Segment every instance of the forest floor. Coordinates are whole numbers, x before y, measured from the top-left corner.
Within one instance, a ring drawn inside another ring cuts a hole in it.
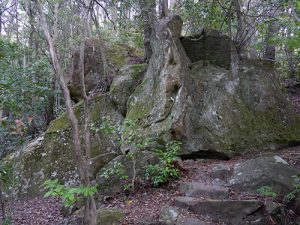
[[[131,194],[120,194],[115,196],[111,196],[104,201],[104,206],[108,208],[117,208],[122,209],[125,215],[123,225],[130,224],[138,224],[138,222],[146,218],[158,218],[160,211],[163,206],[172,205],[175,197],[179,195],[179,183],[197,180],[201,179],[201,175],[205,174],[209,176],[211,169],[217,164],[222,164],[232,166],[237,162],[241,162],[254,157],[268,155],[279,155],[296,168],[300,170],[300,146],[273,151],[255,152],[234,158],[228,161],[220,160],[209,160],[205,159],[193,160],[185,160],[181,165],[184,171],[180,179],[170,182],[169,184],[159,188],[153,188],[137,187],[137,190]],[[8,215],[10,215],[12,224],[15,225],[64,225],[68,219],[70,225],[77,225],[81,224],[81,218],[76,214],[69,218],[64,218],[61,212],[62,204],[61,200],[54,198],[46,198],[39,197],[32,199],[26,199],[10,201],[7,207]],[[292,101],[296,112],[300,114],[300,89],[289,94]],[[216,225],[216,223],[210,222],[209,218],[200,218],[209,224]],[[189,212],[182,210],[181,215],[190,217]],[[237,196],[237,198],[249,198],[249,196]],[[260,198],[260,196],[250,196],[250,198]]]
[[[182,166],[186,172],[183,173],[180,179],[172,181],[169,184],[159,188],[139,188],[133,193],[128,195],[122,194],[108,197],[103,205],[107,208],[120,208],[126,215],[122,225],[133,224],[139,224],[140,221],[146,218],[150,218],[157,219],[159,215],[161,208],[165,206],[172,205],[175,197],[179,195],[179,191],[178,188],[180,183],[192,181],[201,179],[201,176],[205,177],[209,176],[211,170],[215,165],[220,164],[231,166],[238,162],[242,162],[249,159],[259,156],[272,155],[279,155],[296,168],[300,170],[300,146],[287,148],[277,151],[270,151],[262,153],[253,153],[245,155],[242,157],[236,157],[228,161],[220,160],[184,160]],[[54,198],[46,198],[38,197],[33,199],[26,199],[14,201],[8,208],[11,219],[13,225],[64,225],[68,219],[70,225],[77,225],[81,224],[81,218],[76,214],[69,218],[64,218],[61,212],[62,204],[61,200]],[[236,198],[242,198],[247,199],[252,198],[262,198],[258,195],[254,195],[250,196],[236,196]],[[216,223],[212,223],[209,218],[199,218],[203,221],[205,221],[209,224],[216,225]],[[184,216],[194,216],[183,209],[180,213]],[[203,176],[204,174],[208,176]]]

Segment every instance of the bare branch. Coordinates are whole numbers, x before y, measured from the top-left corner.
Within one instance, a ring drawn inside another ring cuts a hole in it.
[[[107,17],[109,21],[113,24],[114,30],[116,30],[116,26],[114,22],[110,17],[107,10],[98,0],[94,0],[94,2],[102,8]]]

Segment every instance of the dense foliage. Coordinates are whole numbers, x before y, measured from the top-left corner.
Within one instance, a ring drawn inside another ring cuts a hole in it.
[[[1,145],[4,147],[23,142],[25,137],[33,137],[40,132],[38,131],[45,127],[47,119],[45,117],[47,114],[47,107],[49,103],[49,98],[53,97],[54,92],[51,86],[52,78],[48,75],[52,73],[46,56],[40,56],[39,59],[27,65],[27,58],[30,57],[30,49],[21,44],[4,39],[0,39],[0,68],[0,102],[2,113],[0,128]]]

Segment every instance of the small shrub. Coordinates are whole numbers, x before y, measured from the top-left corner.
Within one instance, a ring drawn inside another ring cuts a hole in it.
[[[264,186],[260,187],[258,190],[257,188],[258,193],[264,197],[268,197],[275,198],[277,197],[277,194],[273,191],[271,186]]]
[[[294,184],[294,189],[289,193],[285,196],[284,200],[287,202],[290,202],[297,197],[297,194],[300,193],[300,184],[296,184],[295,186]]]
[[[150,180],[153,186],[157,187],[166,183],[171,179],[177,178],[181,175],[180,174],[179,170],[175,167],[173,163],[176,158],[177,154],[180,150],[181,142],[177,141],[171,141],[173,142],[169,142],[166,146],[165,149],[159,149],[155,152],[157,153],[161,163],[154,165],[151,164],[146,166],[146,175]]]
[[[98,186],[91,186],[85,187],[87,186],[73,187],[68,187],[59,183],[58,179],[54,179],[56,180],[48,180],[43,183],[42,187],[43,187],[48,190],[45,194],[44,197],[51,197],[49,196],[55,197],[59,197],[63,199],[63,204],[68,207],[70,207],[75,204],[74,203],[78,201],[81,196],[88,197],[94,195],[97,191]]]

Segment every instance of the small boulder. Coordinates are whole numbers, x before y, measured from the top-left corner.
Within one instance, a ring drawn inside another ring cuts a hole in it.
[[[287,163],[285,160],[278,156],[274,156],[270,157],[262,157],[254,159],[249,160],[245,162],[236,164],[234,168],[234,174],[230,182],[229,187],[235,190],[244,192],[248,192],[258,194],[257,190],[263,186],[270,186],[274,192],[278,195],[284,196],[292,190],[293,190],[295,183],[295,177],[299,172]]]
[[[169,206],[165,206],[167,207],[163,207],[160,213],[159,220],[159,224],[164,225],[174,225],[177,220],[179,216],[179,213],[177,209],[173,207]]]
[[[114,225],[121,224],[121,222],[124,217],[124,215],[122,211],[118,209],[110,208],[112,209],[99,209],[97,213],[97,225]]]

